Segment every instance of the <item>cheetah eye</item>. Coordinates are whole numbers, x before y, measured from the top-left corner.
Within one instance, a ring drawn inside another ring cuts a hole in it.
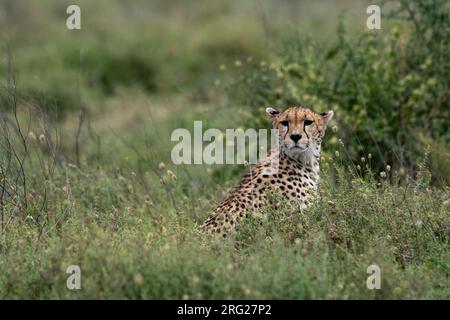
[[[312,120],[305,120],[304,122],[305,126],[311,125],[313,122]]]
[[[289,121],[285,120],[286,121],[281,121],[281,124],[284,126],[288,126],[289,125]]]

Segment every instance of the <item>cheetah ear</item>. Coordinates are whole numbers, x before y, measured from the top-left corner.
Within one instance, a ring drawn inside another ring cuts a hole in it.
[[[324,120],[324,124],[327,125],[327,123],[333,118],[334,112],[332,110],[328,110],[330,111],[323,112],[319,114],[322,118]]]
[[[266,113],[269,117],[273,119],[275,117],[279,114],[281,113],[277,110],[271,107],[267,107],[269,108],[266,108]]]

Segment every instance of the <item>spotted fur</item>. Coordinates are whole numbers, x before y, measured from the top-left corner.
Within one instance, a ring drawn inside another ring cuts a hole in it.
[[[333,116],[333,110],[319,114],[305,107],[292,107],[280,112],[273,108],[267,108],[266,112],[272,121],[272,127],[279,130],[279,149],[271,151],[269,156],[254,165],[248,173],[244,175],[240,182],[218,207],[211,213],[201,227],[208,232],[225,237],[234,231],[237,224],[243,219],[249,215],[259,216],[258,209],[269,202],[267,191],[283,194],[286,199],[299,205],[300,210],[307,208],[317,196],[317,190],[320,169],[319,163],[321,143],[324,136],[327,124]],[[270,172],[274,163],[278,163],[278,170]]]

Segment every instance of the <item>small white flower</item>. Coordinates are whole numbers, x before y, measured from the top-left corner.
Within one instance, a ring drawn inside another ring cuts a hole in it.
[[[37,140],[36,135],[32,132],[30,131],[28,134],[28,136],[31,140],[36,141]]]
[[[167,169],[167,174],[169,178],[176,180],[177,177],[176,176],[173,172],[174,171],[168,170]]]

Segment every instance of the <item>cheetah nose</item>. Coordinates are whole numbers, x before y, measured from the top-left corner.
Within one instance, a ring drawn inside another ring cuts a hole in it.
[[[296,144],[301,138],[301,135],[299,134],[291,134],[290,137]]]

